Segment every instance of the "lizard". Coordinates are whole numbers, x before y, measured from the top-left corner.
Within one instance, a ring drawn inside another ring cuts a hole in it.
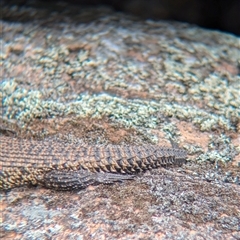
[[[71,143],[67,144],[62,142],[50,141],[45,140],[41,141],[28,139],[22,139],[0,135],[0,190],[6,190],[25,185],[40,185],[57,190],[68,190],[81,189],[93,184],[103,183],[104,184],[113,183],[119,181],[132,180],[138,172],[171,164],[177,164],[181,163],[185,160],[187,155],[185,150],[175,147],[169,148],[156,145],[125,146],[117,145],[106,145],[108,146],[95,145],[75,144]]]

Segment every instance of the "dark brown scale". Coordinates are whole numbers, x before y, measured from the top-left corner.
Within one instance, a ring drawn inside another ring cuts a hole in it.
[[[122,159],[122,152],[119,147],[117,148],[115,148],[115,153],[116,155],[115,156],[117,161],[121,159]]]
[[[103,154],[100,149],[101,148],[96,148],[95,153],[95,157],[97,162],[100,162],[103,157],[104,152]]]
[[[131,159],[134,155],[135,157],[135,154],[132,148],[133,147],[123,147],[122,151],[123,155],[122,153],[123,156],[125,152],[126,159]]]

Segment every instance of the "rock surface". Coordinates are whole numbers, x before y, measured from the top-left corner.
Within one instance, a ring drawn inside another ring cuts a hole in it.
[[[240,235],[240,115],[239,38],[219,32],[206,30],[190,25],[174,22],[165,22],[141,21],[104,8],[88,9],[67,8],[61,4],[54,11],[36,3],[29,7],[3,8],[1,62],[2,81],[0,81],[2,122],[20,138],[50,138],[59,141],[82,141],[91,144],[155,144],[171,146],[171,139],[189,152],[188,163],[180,167],[154,170],[140,175],[135,181],[107,186],[92,186],[80,192],[57,192],[45,189],[24,187],[5,193],[1,191],[2,214],[1,233],[3,238],[20,239],[192,239],[206,238],[211,239],[238,239]],[[1,134],[10,134],[10,131],[1,130]]]

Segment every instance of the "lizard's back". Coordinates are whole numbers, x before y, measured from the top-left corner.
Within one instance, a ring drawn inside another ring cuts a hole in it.
[[[116,146],[112,145],[106,146],[98,146],[71,144],[67,144],[53,141],[41,141],[21,139],[0,136],[0,144],[1,148],[0,155],[1,164],[2,168],[0,172],[0,189],[6,189],[26,184],[38,184],[39,179],[43,179],[46,174],[52,171],[56,171],[69,172],[73,173],[80,170],[93,173],[98,172],[130,174],[168,164],[177,164],[183,161],[186,157],[186,152],[181,149],[160,147],[156,145],[130,146]]]

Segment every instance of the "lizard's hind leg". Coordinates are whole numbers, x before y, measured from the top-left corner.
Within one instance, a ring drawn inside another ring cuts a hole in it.
[[[110,184],[116,182],[120,182],[124,180],[132,180],[134,177],[134,175],[126,175],[110,173],[93,173],[85,170],[71,171],[62,171],[54,170],[44,175],[46,176],[41,180],[41,184],[48,188],[51,188],[57,190],[71,190],[82,189],[90,185],[95,184],[103,183],[104,184]]]

